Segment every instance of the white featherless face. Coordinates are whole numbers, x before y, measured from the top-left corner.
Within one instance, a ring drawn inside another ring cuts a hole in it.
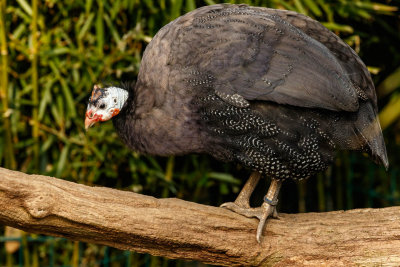
[[[98,85],[94,85],[94,86],[87,108],[85,122],[85,128],[86,130],[92,126],[97,122],[102,121],[106,121],[119,114],[126,101],[128,97],[128,92],[124,89],[112,86],[108,87],[102,88]]]

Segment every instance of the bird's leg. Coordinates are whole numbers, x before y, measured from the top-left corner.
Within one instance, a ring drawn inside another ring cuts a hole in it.
[[[247,217],[256,217],[260,218],[260,214],[259,209],[251,208],[249,202],[251,196],[261,176],[262,175],[258,172],[253,172],[244,186],[238,196],[234,202],[230,202],[222,204],[221,207],[223,207],[231,210],[237,213]]]
[[[260,243],[261,241],[262,232],[264,228],[266,221],[269,217],[277,218],[278,216],[276,209],[276,206],[278,202],[278,196],[282,182],[278,180],[272,179],[271,182],[270,186],[267,193],[264,198],[264,202],[261,207],[261,217],[259,217],[260,221],[258,225],[256,237],[258,242]]]
[[[253,172],[245,184],[237,197],[235,201],[236,204],[243,207],[250,208],[250,204],[249,203],[251,195],[253,192],[260,179],[261,175],[259,172]]]
[[[258,208],[251,208],[249,203],[250,197],[259,181],[261,174],[257,172],[253,172],[239,194],[235,201],[222,204],[221,207],[229,209],[237,213],[247,217],[257,217],[260,221],[257,228],[257,232],[256,237],[258,242],[260,243],[263,230],[266,222],[269,217],[278,218],[278,215],[276,210],[276,206],[278,202],[278,197],[280,189],[282,182],[278,180],[272,179],[270,186],[266,195],[265,195],[263,204]]]

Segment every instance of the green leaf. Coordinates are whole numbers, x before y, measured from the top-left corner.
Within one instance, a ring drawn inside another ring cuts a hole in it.
[[[170,20],[172,20],[180,16],[181,14],[182,0],[172,0],[171,15]]]
[[[85,12],[87,15],[90,11],[92,7],[93,1],[94,0],[86,0],[85,3],[86,3],[85,6]]]
[[[189,12],[195,9],[196,8],[196,4],[194,0],[187,0],[186,3],[185,11],[188,12]]]
[[[42,144],[40,153],[44,153],[49,149],[50,149],[52,144],[54,143],[55,139],[56,138],[52,135],[49,135],[43,144]]]
[[[32,12],[33,14],[31,6],[24,0],[17,0],[17,1],[20,5],[23,10],[30,16],[32,16]]]
[[[59,81],[60,82],[62,91],[64,95],[67,106],[68,111],[71,117],[76,117],[76,109],[73,98],[72,93],[65,80],[61,75],[58,68],[55,64],[54,61],[50,61],[49,64],[55,76]]]
[[[224,182],[227,182],[233,184],[241,184],[241,181],[239,179],[235,178],[230,174],[224,173],[210,172],[212,173],[208,173],[208,177],[211,178]]]
[[[314,0],[303,0],[307,7],[311,10],[314,15],[319,17],[320,15],[321,17],[322,13],[318,6],[315,2]]]
[[[51,99],[51,88],[54,82],[54,79],[50,79],[46,84],[43,91],[42,98],[40,99],[39,110],[39,116],[38,114],[39,121],[42,121],[45,114],[45,110],[48,103],[50,103]]]
[[[215,1],[211,0],[205,0],[204,2],[208,5],[214,5],[217,3]]]
[[[379,114],[379,118],[382,129],[384,129],[391,125],[393,123],[400,118],[400,95],[396,95],[394,98],[393,96],[390,102],[389,102]]]
[[[121,40],[121,39],[118,33],[113,25],[113,24],[110,19],[108,15],[106,14],[104,14],[104,20],[105,20],[108,27],[117,45],[120,44]]]
[[[394,91],[396,89],[400,87],[400,67],[399,67],[391,74],[379,85],[377,90],[380,97],[382,97],[388,95]]]
[[[97,45],[97,49],[99,58],[103,58],[104,40],[104,26],[103,22],[104,12],[103,0],[98,0],[97,2],[99,6],[99,7],[96,20],[96,29]]]
[[[338,31],[346,33],[353,33],[354,31],[354,30],[351,26],[338,24],[333,22],[322,22],[323,25],[330,30],[334,31]]]
[[[83,39],[84,35],[86,34],[90,27],[94,18],[94,14],[92,13],[91,13],[86,20],[84,24],[80,30],[78,36],[79,39]]]
[[[307,15],[308,13],[306,9],[304,7],[301,1],[299,0],[294,0],[294,3],[297,10],[297,12]]]
[[[318,3],[326,14],[327,20],[329,22],[334,22],[334,16],[333,11],[327,3],[323,0],[317,0]]]
[[[26,29],[26,25],[24,24],[20,24],[14,31],[12,34],[13,36],[13,38],[18,39],[20,38],[23,33],[24,33]]]
[[[374,2],[356,1],[355,0],[354,5],[361,8],[385,13],[390,12],[395,12],[399,9],[397,7],[383,4]]]
[[[69,149],[69,145],[65,145],[67,146],[64,146],[60,154],[59,160],[58,160],[56,172],[55,176],[57,177],[61,177],[62,173],[65,168],[65,167],[67,160]]]
[[[45,54],[43,55],[50,56],[57,56],[66,54],[70,54],[71,52],[70,48],[66,47],[57,47],[51,50],[47,50]]]

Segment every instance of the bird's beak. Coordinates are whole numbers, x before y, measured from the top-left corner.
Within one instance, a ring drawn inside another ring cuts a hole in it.
[[[96,122],[92,120],[94,119],[91,119],[87,117],[85,119],[85,129],[86,131]]]
[[[99,118],[97,116],[93,116],[92,111],[93,110],[90,110],[86,112],[85,123],[85,129],[86,131],[98,121],[99,121]]]

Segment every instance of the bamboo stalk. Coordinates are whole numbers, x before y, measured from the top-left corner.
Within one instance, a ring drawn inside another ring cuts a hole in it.
[[[29,233],[23,232],[22,237],[23,256],[24,267],[30,267],[30,252],[28,246],[27,235],[29,235]]]
[[[5,167],[12,169],[16,169],[16,164],[12,139],[11,123],[9,118],[10,114],[9,106],[8,101],[8,48],[6,34],[5,16],[4,12],[5,10],[6,0],[3,0],[0,9],[0,31],[1,53],[1,83],[0,96],[2,104],[2,114],[4,127],[5,139],[5,149],[6,147],[5,156]]]
[[[173,179],[174,164],[175,160],[174,156],[170,156],[168,159],[165,174],[165,180],[169,183],[171,183]],[[162,196],[164,197],[168,197],[169,195],[169,186],[166,186],[164,189]]]
[[[321,173],[317,176],[317,183],[318,201],[318,209],[321,213],[322,212],[326,210],[326,203],[325,194],[324,181],[325,175]]]
[[[297,183],[298,191],[298,195],[299,193],[298,200],[298,211],[299,213],[303,213],[306,212],[306,200],[305,198],[307,194],[306,193],[306,184],[304,180],[300,181],[299,181],[298,185]]]
[[[34,169],[37,173],[39,170],[39,134],[38,111],[39,100],[38,95],[38,36],[37,26],[38,8],[38,0],[32,0],[32,21],[31,25],[32,31],[32,47],[31,51],[32,69],[32,86],[33,90],[32,99],[33,104],[32,117],[33,121],[32,130],[32,135],[34,140],[33,153]]]
[[[72,266],[75,267],[79,267],[79,241],[75,241],[74,244],[73,249],[72,262]]]

